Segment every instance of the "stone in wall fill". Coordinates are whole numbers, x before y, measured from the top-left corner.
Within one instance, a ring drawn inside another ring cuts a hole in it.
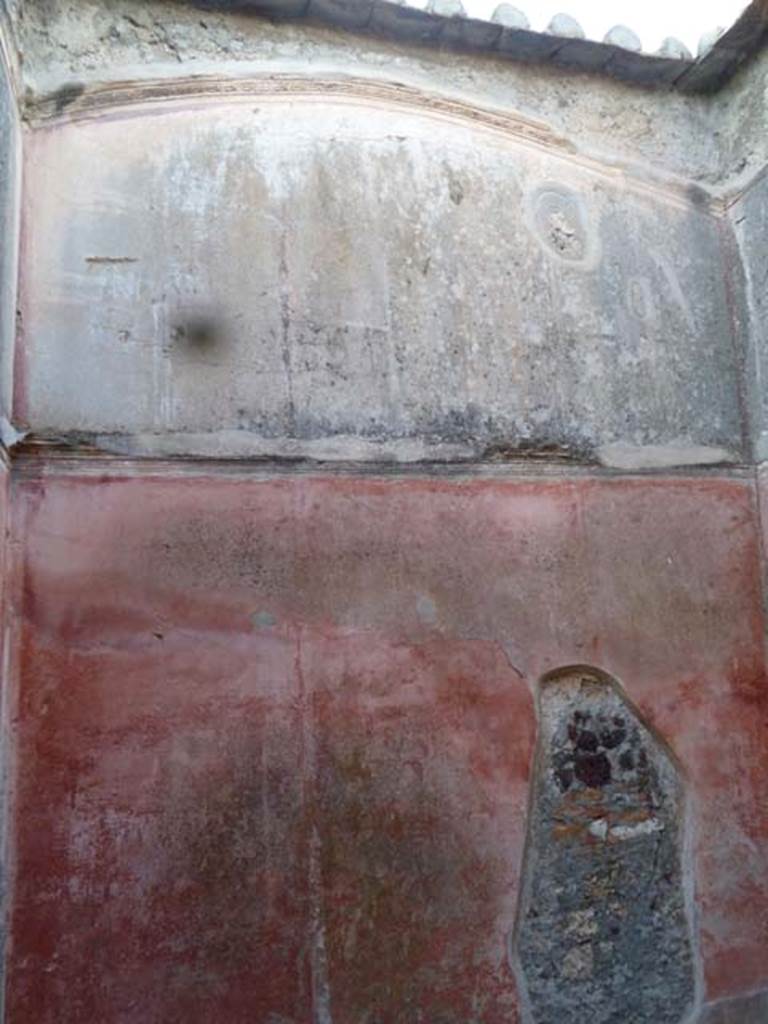
[[[682,849],[685,814],[683,786],[672,759],[611,682],[594,672],[575,669],[545,681],[540,693],[540,737],[525,886],[516,950],[534,1024],[582,1024],[678,1024],[692,1007],[695,989],[692,947],[686,912]]]

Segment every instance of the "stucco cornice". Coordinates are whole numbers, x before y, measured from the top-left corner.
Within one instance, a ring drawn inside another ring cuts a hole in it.
[[[150,110],[183,109],[191,104],[248,101],[256,97],[263,101],[335,102],[385,108],[398,108],[411,114],[462,124],[473,130],[494,133],[516,144],[542,150],[595,173],[623,178],[634,192],[648,194],[689,209],[692,201],[699,210],[716,216],[725,212],[724,198],[679,176],[655,171],[648,166],[592,154],[553,130],[549,125],[515,112],[486,107],[447,95],[381,79],[353,75],[269,74],[228,78],[209,76],[119,82],[72,89],[68,87],[39,99],[26,107],[25,117],[29,124],[39,127],[103,118],[142,116]]]

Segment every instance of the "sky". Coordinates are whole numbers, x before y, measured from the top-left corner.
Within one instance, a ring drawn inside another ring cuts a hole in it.
[[[748,0],[558,0],[509,0],[516,6],[525,12],[534,31],[543,31],[556,13],[568,13],[581,23],[588,38],[601,40],[607,31],[617,24],[623,24],[634,30],[641,40],[645,51],[654,52],[666,36],[673,36],[683,41],[695,55],[700,36],[717,27],[729,28],[748,4]],[[468,15],[489,19],[499,0],[462,0]],[[426,0],[407,0],[415,6],[426,6]]]

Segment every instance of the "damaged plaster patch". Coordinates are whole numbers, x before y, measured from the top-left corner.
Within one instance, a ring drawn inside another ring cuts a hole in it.
[[[586,1019],[595,1024],[679,1024],[694,1003],[695,985],[691,939],[686,912],[683,859],[684,792],[671,757],[610,682],[596,671],[570,669],[544,682],[540,696],[540,733],[531,827],[516,951],[533,1023],[580,1024]]]
[[[600,446],[596,452],[599,462],[606,467],[627,470],[669,468],[685,466],[731,464],[738,461],[734,453],[723,447],[687,444],[683,442],[660,445],[632,445],[619,442]]]
[[[90,265],[117,265],[121,264],[134,263],[138,262],[137,258],[125,256],[89,256],[85,258],[85,262]]]
[[[24,440],[29,431],[19,431],[14,426],[5,416],[0,416],[0,441],[5,448],[9,450]]]
[[[596,247],[593,233],[589,230],[587,214],[582,200],[579,195],[570,189],[559,185],[548,185],[536,191],[531,199],[531,218],[535,232],[539,240],[549,252],[568,262],[581,263],[594,260]]]

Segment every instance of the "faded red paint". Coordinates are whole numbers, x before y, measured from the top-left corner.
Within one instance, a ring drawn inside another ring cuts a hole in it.
[[[9,652],[6,647],[8,618],[7,607],[9,566],[10,560],[8,538],[10,526],[9,518],[10,514],[10,473],[4,458],[0,460],[0,665],[5,666]],[[7,728],[7,712],[3,717],[2,727],[4,732]],[[4,669],[0,678],[4,681],[6,674]],[[7,708],[7,701],[3,701],[3,706]]]
[[[9,1021],[142,1023],[201,1020],[304,1024],[329,992],[334,1023],[515,1021],[516,994],[505,948],[514,923],[535,727],[531,686],[543,672],[572,663],[593,663],[614,675],[675,752],[687,775],[696,823],[694,865],[707,990],[712,998],[757,988],[768,981],[768,816],[763,797],[768,764],[759,554],[754,489],[747,480],[706,478],[467,481],[301,477],[264,480],[216,473],[142,478],[50,476],[17,482],[13,530],[23,553],[17,611],[21,619],[12,847],[15,871],[8,991]]]

